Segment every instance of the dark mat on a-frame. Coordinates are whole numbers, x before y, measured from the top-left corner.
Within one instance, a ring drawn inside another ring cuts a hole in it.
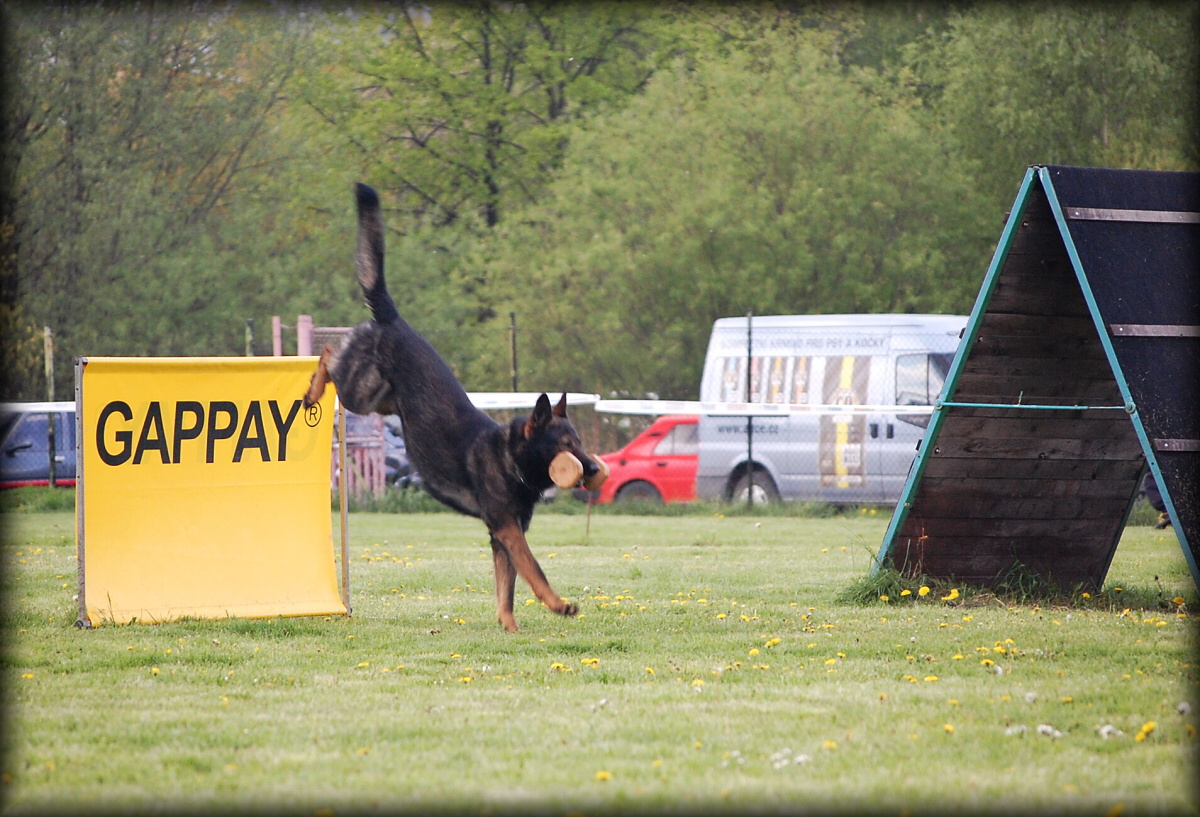
[[[1194,580],[1200,587],[1200,529],[1200,174],[1049,166],[1028,170],[978,297],[957,356],[880,551],[878,565],[892,565],[905,572],[989,584],[1018,566],[1045,576],[1061,586],[1101,587],[1147,468],[1157,478]]]

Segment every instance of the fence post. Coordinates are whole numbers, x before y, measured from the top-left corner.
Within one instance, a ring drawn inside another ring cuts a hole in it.
[[[312,349],[312,338],[313,320],[311,315],[299,315],[297,319],[297,356],[308,356],[313,354]]]
[[[47,400],[52,403],[55,401],[53,333],[49,326],[44,326],[44,360],[47,395]],[[51,488],[56,487],[56,431],[57,417],[54,412],[47,412],[49,470],[48,468],[48,482]]]
[[[517,342],[517,334],[516,315],[515,311],[510,311],[510,351],[511,373],[512,391],[515,392],[519,391],[518,384]]]

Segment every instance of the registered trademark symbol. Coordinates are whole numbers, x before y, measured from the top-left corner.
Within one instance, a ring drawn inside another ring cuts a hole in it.
[[[305,422],[310,427],[314,427],[318,426],[322,418],[322,411],[320,403],[315,403],[306,409],[305,416]]]

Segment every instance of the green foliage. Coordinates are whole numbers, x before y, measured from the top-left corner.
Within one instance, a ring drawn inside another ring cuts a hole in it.
[[[4,164],[6,207],[16,231],[14,273],[1,283],[5,302],[26,304],[34,320],[56,330],[58,393],[69,393],[71,357],[78,354],[188,354],[241,347],[244,311],[237,310],[238,295],[257,288],[258,277],[245,246],[236,261],[208,230],[252,192],[238,183],[252,169],[261,174],[271,113],[296,62],[296,31],[267,16],[246,15],[230,8],[155,9],[145,14],[111,6],[50,6],[29,4],[9,13],[6,61],[11,86],[5,98]],[[13,383],[14,396],[33,396],[31,383]]]
[[[914,80],[928,96],[936,120],[954,132],[966,154],[987,159],[978,170],[979,185],[990,202],[1010,204],[1025,167],[1034,164],[1065,164],[1156,169],[1195,169],[1200,166],[1200,145],[1196,138],[1200,122],[1195,85],[1200,61],[1200,10],[1193,4],[1167,2],[1103,3],[1085,10],[1074,4],[1054,3],[1043,6],[979,4],[952,18],[946,31],[914,45],[908,53]]]
[[[318,325],[348,325],[365,317],[351,268],[355,226],[350,184],[363,179],[382,189],[389,220],[389,278],[403,312],[473,389],[509,389],[509,311],[517,314],[521,385],[693,398],[711,320],[726,315],[849,311],[962,311],[969,304],[1021,173],[1033,161],[1176,169],[1199,167],[1194,82],[1198,61],[1195,6],[1174,2],[1031,6],[916,0],[885,4],[507,4],[480,2],[387,7],[111,4],[6,6],[0,249],[0,330],[5,334],[5,398],[38,399],[45,395],[36,333],[49,324],[57,340],[57,393],[70,394],[73,355],[238,355],[246,350],[247,319],[255,321],[254,353],[267,354],[270,316],[313,315]]]
[[[653,69],[654,40],[647,32],[659,15],[651,6],[612,3],[557,5],[543,1],[516,5],[479,0],[468,3],[376,9],[341,16],[321,39],[337,71],[310,76],[302,85],[308,104],[340,132],[359,155],[364,172],[397,203],[407,217],[405,229],[425,221],[444,227],[469,214],[493,228],[511,208],[536,201],[561,158],[570,124],[598,107],[633,94]]]
[[[763,31],[753,46],[723,59],[694,57],[655,75],[644,94],[617,113],[596,117],[573,139],[563,171],[545,203],[522,214],[521,224],[497,231],[494,256],[483,261],[510,298],[496,309],[524,314],[536,303],[537,322],[523,336],[536,380],[579,390],[657,394],[671,398],[694,398],[712,320],[753,308],[757,314],[868,312],[962,311],[968,307],[991,242],[987,214],[974,205],[969,174],[943,160],[949,150],[919,124],[912,99],[896,94],[884,105],[869,93],[873,78],[843,76],[832,60],[805,40]],[[481,350],[472,380],[495,388],[496,355]],[[630,353],[636,349],[668,352],[654,355]]]
[[[39,512],[56,512],[67,511],[74,512],[76,493],[73,487],[60,487],[56,488],[31,486],[0,490],[0,514]]]

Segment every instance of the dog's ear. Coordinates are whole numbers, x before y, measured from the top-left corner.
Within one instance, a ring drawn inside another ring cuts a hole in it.
[[[537,400],[533,411],[524,427],[524,438],[530,439],[550,424],[553,414],[548,396],[543,392]]]
[[[559,401],[554,407],[552,411],[553,415],[565,419],[567,416],[567,397],[566,393],[563,393]]]

